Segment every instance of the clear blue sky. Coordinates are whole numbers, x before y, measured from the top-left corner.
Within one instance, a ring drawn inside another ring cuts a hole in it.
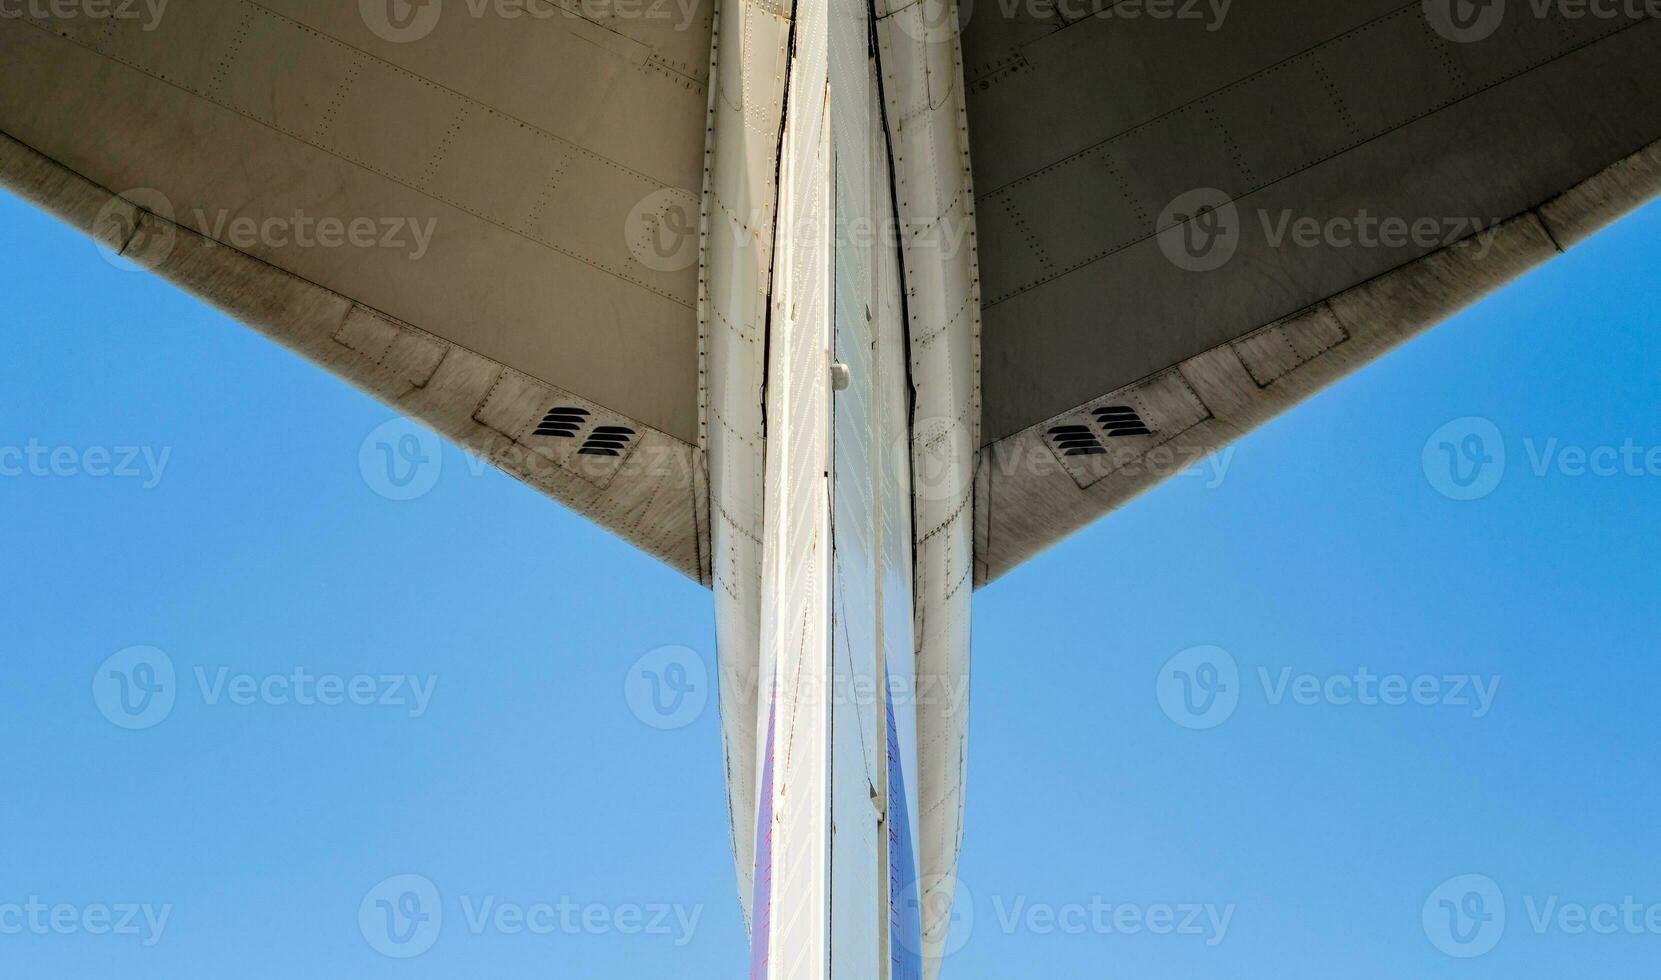
[[[633,663],[664,645],[714,658],[712,603],[705,591],[504,476],[475,468],[452,446],[429,493],[393,502],[365,479],[359,449],[393,413],[153,278],[111,267],[86,241],[10,198],[0,198],[8,272],[0,317],[0,539],[7,550],[0,721],[6,760],[0,824],[0,976],[33,978],[733,977],[748,961],[728,848],[715,703],[668,731],[642,723],[624,695]],[[976,596],[966,895],[945,977],[1629,977],[1661,958],[1660,863],[1660,631],[1661,467],[1646,473],[1644,451],[1661,445],[1661,209],[1651,207],[1238,444],[1222,480],[1174,479]],[[379,704],[235,703],[231,678],[291,677],[302,667],[311,677],[414,676],[431,697]],[[159,648],[176,671],[175,704],[145,729],[118,728],[108,686],[111,656],[134,647]],[[375,918],[405,892],[417,874],[439,893],[444,918],[428,950],[405,960],[376,952]],[[1504,446],[1504,479],[1472,501],[1433,466],[1443,442],[1463,454],[1474,432],[1478,457]],[[1169,684],[1218,666],[1234,710],[1187,716]],[[1360,704],[1351,680],[1361,671],[1418,683],[1430,704]],[[1622,447],[1631,439],[1634,474],[1577,475],[1572,448]],[[543,929],[516,931],[489,903],[540,913]],[[1576,906],[1615,930],[1575,934]]]

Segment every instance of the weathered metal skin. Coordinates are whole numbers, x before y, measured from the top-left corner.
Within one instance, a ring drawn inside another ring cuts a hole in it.
[[[878,3],[876,33],[904,273],[914,405],[912,431],[916,679],[919,687],[961,696],[917,697],[918,861],[924,976],[938,976],[950,921],[961,841],[967,761],[975,449],[979,444],[980,286],[977,265],[974,205],[965,114],[959,10],[955,0]]]
[[[709,460],[711,574],[716,607],[722,735],[732,841],[740,898],[749,916],[754,876],[758,739],[763,730],[762,617],[766,434],[763,423],[769,303],[773,285],[779,149],[784,120],[792,9],[766,0],[721,0],[713,33],[710,102],[701,226],[699,316],[704,383],[701,393],[703,439]]]
[[[977,368],[978,297],[957,40],[925,25],[956,14],[953,8],[880,9],[873,53],[869,7],[798,5],[788,62],[766,44],[734,52],[725,10],[716,28],[710,189],[706,194],[703,293],[715,580],[722,659],[724,729],[737,865],[743,894],[752,895],[755,772],[770,735],[778,756],[773,758],[766,963],[790,976],[816,976],[820,935],[802,924],[791,937],[780,930],[820,903],[835,928],[835,954],[825,969],[863,976],[876,967],[937,973],[954,889],[967,736],[968,604],[971,589],[973,461],[978,429]],[[830,715],[808,695],[874,675],[893,680],[897,704],[878,715],[839,702]],[[885,907],[866,917],[876,863],[885,876],[921,914],[920,936],[896,937]],[[889,799],[886,761],[885,738],[852,739],[861,731],[880,732],[894,723],[902,799]],[[876,843],[891,819],[915,836],[900,869]],[[782,133],[756,124],[758,100],[771,121],[780,84],[788,93]],[[819,805],[838,828],[834,853],[810,831]],[[848,387],[832,396],[827,388],[832,349],[847,366]],[[752,102],[722,98],[728,77]],[[834,213],[839,227],[827,253],[824,223]],[[776,171],[760,163],[774,147],[783,147]],[[757,709],[775,696],[779,707],[770,722]],[[939,167],[941,147],[959,164]]]

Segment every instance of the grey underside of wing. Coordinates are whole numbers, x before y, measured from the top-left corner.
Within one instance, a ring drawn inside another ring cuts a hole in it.
[[[654,261],[636,240],[670,201],[695,223],[703,178],[711,4],[689,25],[644,19],[612,24],[583,15],[580,5],[531,0],[539,15],[474,17],[454,3],[427,38],[399,44],[369,26],[368,5],[287,0],[171,0],[159,21],[26,16],[0,20],[0,56],[10,83],[0,89],[0,182],[78,227],[701,582],[709,579],[695,236],[690,261]],[[320,230],[324,219],[375,226],[343,246]],[[554,410],[575,424],[541,425]]]
[[[1026,14],[975,17],[966,29],[965,52],[984,305],[982,345],[983,444],[977,469],[976,580],[983,585],[1208,452],[1214,451],[1654,196],[1661,184],[1661,24],[1645,17],[1564,17],[1559,6],[1515,5],[1490,37],[1456,42],[1431,26],[1424,2],[1278,0],[1233,6],[1215,30],[1214,5],[1172,5],[1195,18],[1117,17],[1109,9],[1069,22]],[[1179,197],[1210,188],[1235,208],[1238,242],[1222,267],[1202,271],[1167,257]],[[1362,217],[1432,222],[1371,248],[1317,235],[1307,247],[1273,235],[1289,221]]]

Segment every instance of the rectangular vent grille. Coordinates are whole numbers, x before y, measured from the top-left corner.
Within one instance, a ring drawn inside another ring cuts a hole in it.
[[[1105,449],[1089,427],[1082,425],[1061,425],[1048,429],[1048,435],[1052,442],[1056,451],[1065,456],[1097,455],[1106,453]]]
[[[577,407],[556,406],[550,409],[533,431],[533,435],[547,438],[582,439],[577,455],[620,457],[637,434],[632,428],[618,425],[592,425],[591,411]]]
[[[620,456],[635,434],[634,430],[621,426],[596,426],[578,451],[580,455]]]
[[[549,411],[537,426],[533,434],[537,436],[560,438],[574,438],[581,429],[588,421],[589,411],[580,408],[556,407]]]
[[[1108,437],[1112,438],[1152,434],[1135,409],[1127,406],[1107,406],[1092,410],[1092,414]]]

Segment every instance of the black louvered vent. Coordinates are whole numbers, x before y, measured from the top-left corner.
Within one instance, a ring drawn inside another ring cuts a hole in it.
[[[555,407],[548,412],[538,425],[533,434],[539,436],[561,438],[574,438],[588,420],[589,412],[581,408],[567,407]]]
[[[579,450],[579,454],[605,456],[620,456],[635,434],[634,430],[621,426],[596,426]]]
[[[1109,406],[1095,409],[1091,412],[1109,437],[1121,437],[1151,434],[1151,430],[1145,424],[1135,409],[1127,406]]]
[[[1081,425],[1063,425],[1050,428],[1048,434],[1058,452],[1065,456],[1071,456],[1105,454],[1106,450],[1088,426]]]

